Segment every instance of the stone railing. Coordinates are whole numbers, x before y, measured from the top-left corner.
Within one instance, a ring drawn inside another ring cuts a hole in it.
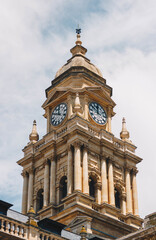
[[[120,150],[124,151],[124,143],[118,139],[116,138],[114,138],[113,143],[115,147],[120,149]]]
[[[5,239],[24,239],[45,240],[59,240],[64,239],[63,237],[59,236],[56,235],[40,228],[36,226],[34,227],[33,225],[25,223],[20,222],[3,215],[0,215],[0,239],[2,234],[8,238]],[[31,237],[32,235],[32,239]]]
[[[43,139],[39,140],[35,145],[35,152],[39,150],[38,149],[44,145],[45,144],[45,140]]]
[[[67,127],[59,129],[59,131],[55,134],[57,134],[57,138],[64,134],[66,131],[67,133]]]
[[[56,237],[52,236],[52,234],[45,233],[40,231],[40,234],[38,239],[41,240],[59,240],[64,238],[58,237],[54,236]]]
[[[2,232],[13,236],[18,237],[21,239],[26,239],[27,235],[26,237],[27,233],[26,235],[27,230],[27,226],[26,225],[13,220],[6,217],[0,216],[0,232]]]
[[[99,132],[94,129],[90,127],[88,127],[88,131],[94,135],[95,136],[99,138],[100,134]]]

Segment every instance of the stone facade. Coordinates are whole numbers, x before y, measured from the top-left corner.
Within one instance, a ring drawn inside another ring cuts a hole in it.
[[[88,233],[103,234],[118,237],[132,232],[141,227],[143,221],[139,216],[138,210],[137,187],[136,181],[137,169],[137,165],[142,159],[135,154],[136,147],[129,139],[129,133],[126,128],[126,123],[124,118],[121,134],[120,132],[121,139],[116,138],[111,131],[111,123],[112,119],[115,114],[114,110],[115,104],[112,98],[112,88],[106,84],[106,80],[102,76],[101,72],[85,56],[87,49],[81,46],[80,36],[78,33],[76,44],[71,50],[72,56],[62,68],[57,72],[56,76],[51,85],[46,91],[46,100],[42,106],[45,111],[44,117],[47,119],[47,134],[39,141],[36,126],[36,122],[34,122],[32,132],[29,137],[30,141],[28,145],[23,149],[24,157],[17,163],[23,167],[23,190],[22,213],[26,214],[32,204],[40,220],[47,217],[67,225],[74,231],[79,232],[83,222]],[[106,122],[102,125],[100,114],[93,112],[89,109],[91,103],[98,104],[99,108],[104,109],[106,116]],[[60,113],[56,114],[57,109],[66,109],[64,116]],[[99,232],[104,229],[103,233]]]

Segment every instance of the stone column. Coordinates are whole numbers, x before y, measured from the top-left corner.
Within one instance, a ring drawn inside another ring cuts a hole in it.
[[[110,132],[111,132],[111,108],[109,105],[107,113],[108,116],[106,117],[108,117],[107,122],[107,131]]]
[[[80,143],[76,142],[74,145],[74,190],[77,191],[81,191],[82,187],[82,181],[81,166],[81,158]]]
[[[108,203],[108,188],[107,173],[107,163],[105,158],[103,157],[102,156],[101,163],[101,173],[102,189],[101,196],[102,198],[101,197],[102,204],[104,202]]]
[[[100,184],[99,182],[95,184],[96,192],[96,202],[99,204],[101,204],[101,182]]]
[[[29,171],[29,175],[28,190],[28,202],[27,211],[29,211],[30,207],[33,203],[33,169],[30,169]]]
[[[138,205],[138,200],[137,191],[137,187],[136,178],[137,170],[133,170],[132,181],[132,189],[133,203],[133,213],[134,215],[139,216]]]
[[[82,190],[83,188],[83,193],[90,195],[89,194],[89,184],[88,169],[88,151],[87,146],[84,146],[83,151],[83,186]]]
[[[131,188],[130,173],[130,169],[127,168],[125,174],[126,188],[127,201],[126,208],[126,212],[128,213],[132,213],[132,201],[131,192]]]
[[[27,202],[28,198],[27,200],[28,194],[28,176],[27,172],[24,171],[22,174],[23,178],[23,187],[22,202],[22,212],[23,214],[27,214]]]
[[[125,215],[126,213],[126,193],[123,193],[121,196],[121,213]]]
[[[84,100],[84,119],[87,120],[88,120],[88,111],[89,113],[88,106],[88,97],[89,96],[85,95]]]
[[[51,122],[50,115],[50,109],[49,107],[46,111],[47,117],[47,133],[51,132],[50,131],[50,120]]]
[[[49,165],[48,160],[45,161],[44,176],[44,207],[48,206],[49,200]]]
[[[73,190],[73,179],[72,174],[73,176],[72,168],[73,164],[71,145],[69,145],[68,148],[68,162],[67,177],[67,195],[71,194]]]
[[[72,100],[71,95],[68,95],[67,99],[68,103],[68,118],[69,120],[72,114],[73,114],[72,107]]]
[[[51,171],[50,184],[50,203],[55,204],[55,197],[56,185],[55,187],[56,183],[56,179],[55,181],[56,177],[56,164],[54,156],[51,161],[51,166],[50,173]]]
[[[108,167],[108,182],[109,196],[109,203],[114,206],[115,206],[115,201],[114,190],[114,186],[113,171],[113,164],[111,160],[109,160]]]

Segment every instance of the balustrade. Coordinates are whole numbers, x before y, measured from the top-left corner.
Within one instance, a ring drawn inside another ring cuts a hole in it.
[[[19,224],[19,223],[8,219],[0,216],[0,231],[3,232],[4,232],[11,235],[18,236],[19,236],[19,237],[24,239],[26,236],[26,226],[23,224]]]

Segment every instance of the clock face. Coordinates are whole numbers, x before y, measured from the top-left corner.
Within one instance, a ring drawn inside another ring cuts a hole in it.
[[[95,102],[91,102],[89,105],[89,112],[93,120],[97,123],[101,125],[104,125],[106,123],[107,119],[107,115],[105,111],[101,105]]]
[[[58,105],[57,105],[53,111],[51,115],[51,123],[53,126],[57,126],[58,125],[65,119],[67,112],[67,105],[66,103],[62,103]]]

